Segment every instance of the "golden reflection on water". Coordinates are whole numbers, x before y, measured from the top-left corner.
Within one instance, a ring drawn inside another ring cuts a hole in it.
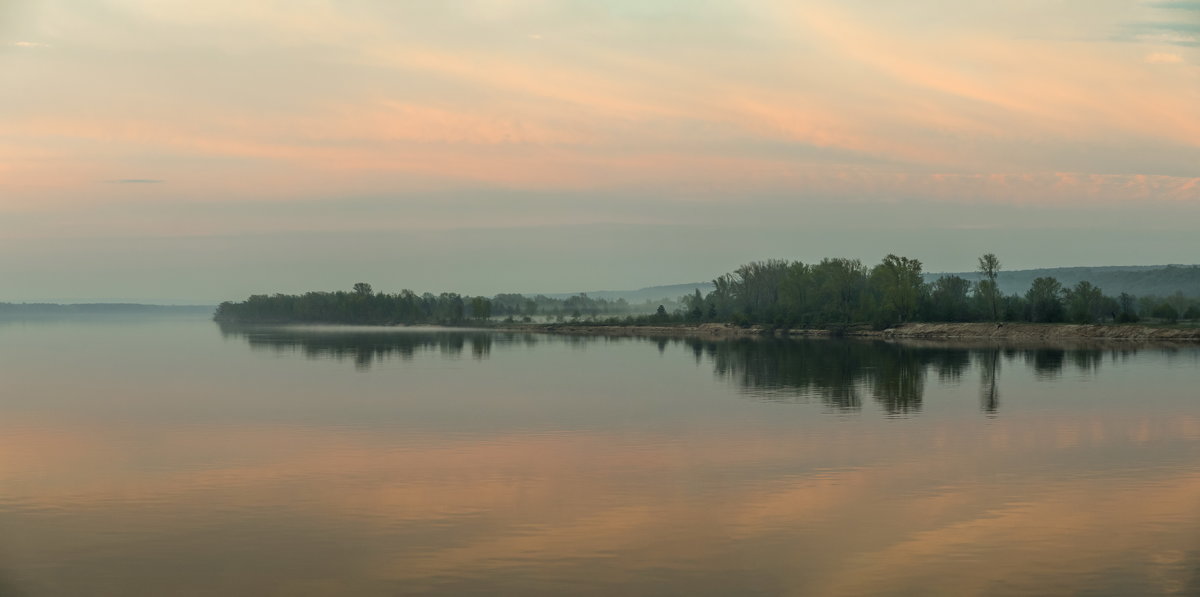
[[[5,489],[5,510],[24,513],[24,520],[7,526],[20,532],[22,557],[32,561],[96,557],[87,550],[139,551],[164,541],[186,550],[205,527],[261,526],[261,513],[278,508],[300,529],[327,529],[330,546],[351,541],[350,557],[320,563],[307,578],[308,567],[326,556],[321,548],[302,553],[287,579],[242,568],[221,582],[284,594],[322,593],[321,575],[337,577],[341,592],[450,588],[481,593],[490,585],[544,591],[574,583],[635,586],[647,576],[668,576],[697,593],[723,587],[705,584],[723,572],[735,578],[766,576],[761,588],[792,594],[848,595],[937,593],[962,595],[1025,592],[1077,593],[1096,586],[1088,571],[1132,568],[1145,585],[1167,593],[1194,589],[1200,471],[1178,467],[1142,468],[1093,462],[1085,471],[1039,466],[1062,452],[1083,461],[1102,458],[1107,451],[1196,441],[1200,422],[1188,417],[1171,419],[1048,421],[993,426],[982,436],[966,434],[950,421],[921,435],[881,434],[864,437],[845,432],[763,435],[760,430],[701,430],[683,435],[595,432],[395,437],[385,432],[273,426],[194,426],[149,430],[81,426],[55,429],[25,423],[0,438],[0,481]],[[854,450],[865,457],[838,469],[820,468],[830,452]],[[138,594],[131,578],[113,576],[112,593]],[[806,469],[808,473],[776,475],[779,468]]]
[[[25,394],[0,401],[0,595],[100,595],[689,594],[894,595],[1113,594],[1197,594],[1200,590],[1200,411],[1192,403],[1193,362],[1102,352],[912,350],[851,344],[559,343],[547,339],[420,336],[318,337],[292,353],[295,342],[212,345],[170,328],[154,343],[139,335],[115,353],[102,344],[115,330],[75,339],[81,366],[42,386],[59,369],[46,357],[0,342],[11,386]],[[1083,378],[1062,374],[1073,361]]]

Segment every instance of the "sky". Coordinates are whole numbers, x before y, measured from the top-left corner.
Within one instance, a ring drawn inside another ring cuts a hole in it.
[[[918,258],[929,272],[972,270],[978,254],[995,252],[1006,269],[1082,265],[1200,263],[1200,1],[1036,0],[981,2],[845,0],[609,0],[336,1],[0,0],[0,301],[138,300],[152,302],[213,302],[262,293],[341,289],[363,280],[384,291],[543,292],[618,289],[707,280],[752,260],[777,258],[809,262],[838,255],[875,263],[888,252]]]

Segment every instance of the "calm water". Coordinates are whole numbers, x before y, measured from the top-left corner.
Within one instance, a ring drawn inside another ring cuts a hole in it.
[[[647,341],[473,333],[324,329],[224,330],[200,319],[0,323],[0,595],[394,595],[398,594],[813,595],[1200,595],[1200,349],[1193,347],[1054,347],[810,341]]]

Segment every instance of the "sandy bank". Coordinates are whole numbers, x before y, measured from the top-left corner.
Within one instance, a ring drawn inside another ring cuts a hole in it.
[[[771,332],[759,326],[743,327],[717,323],[707,323],[695,325],[641,326],[596,324],[592,325],[564,324],[535,324],[509,327],[504,329],[514,331],[580,335],[625,337],[692,337],[715,338],[760,337]]]
[[[840,330],[810,329],[773,330],[759,326],[742,327],[729,324],[708,323],[695,325],[645,326],[611,325],[541,324],[515,326],[506,329],[514,331],[600,336],[727,338],[772,336],[781,337],[822,337],[837,336],[891,339],[977,339],[1032,342],[1083,340],[1094,341],[1149,341],[1200,342],[1200,328],[1164,328],[1130,325],[1089,325],[1010,323],[919,323],[905,324],[883,330],[873,330],[861,325]]]
[[[1165,328],[1131,325],[1076,325],[1072,324],[986,323],[914,323],[899,326],[878,332],[882,337],[907,338],[981,338],[1011,340],[1071,340],[1182,341],[1200,341],[1200,328]]]

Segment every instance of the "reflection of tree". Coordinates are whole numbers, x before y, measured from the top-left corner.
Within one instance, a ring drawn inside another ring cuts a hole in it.
[[[920,410],[922,405],[926,367],[931,361],[929,352],[903,348],[896,345],[885,345],[890,349],[879,353],[884,357],[879,360],[871,377],[875,397],[889,414],[902,414]]]
[[[1054,378],[1060,375],[1064,365],[1066,351],[1062,349],[1046,348],[1042,348],[1032,350],[1027,352],[1027,359],[1032,362],[1035,374],[1039,378]]]
[[[1071,360],[1078,370],[1083,373],[1093,373],[1097,371],[1104,358],[1104,352],[1098,349],[1088,349],[1086,350],[1074,350],[1070,351]]]
[[[916,349],[890,343],[816,340],[746,340],[715,342],[692,340],[693,350],[701,344],[711,357],[717,375],[734,381],[748,392],[769,399],[816,397],[829,406],[841,410],[856,410],[861,408],[863,394],[869,392],[888,413],[898,414],[921,410],[926,371],[932,365],[942,376],[958,376],[969,365],[969,356],[965,351],[937,349]]]
[[[1000,362],[1001,352],[999,348],[981,350],[977,352],[978,361],[981,371],[981,407],[984,412],[993,416],[998,410],[999,401],[998,384],[998,376],[1000,368]]]
[[[530,334],[393,330],[365,331],[328,329],[316,330],[301,328],[221,325],[221,333],[227,337],[240,337],[245,339],[253,350],[281,352],[298,352],[309,358],[320,359],[352,360],[359,369],[369,369],[374,363],[393,358],[410,361],[418,353],[433,352],[450,357],[460,357],[469,344],[472,357],[480,360],[489,358],[493,343],[530,345],[538,343],[537,337]]]
[[[477,360],[487,359],[490,355],[493,340],[491,334],[478,334],[471,337],[471,343],[472,356]]]
[[[690,340],[695,345],[703,345],[712,359],[717,376],[733,380],[753,394],[772,399],[813,395],[819,396],[827,405],[844,410],[853,410],[861,407],[861,383],[865,369],[864,352],[868,350],[866,343],[848,342],[769,340],[744,339],[728,341],[712,341]]]
[[[954,348],[930,348],[930,355],[932,365],[937,373],[939,381],[946,382],[956,382],[960,380],[964,372],[970,367],[970,353],[965,350]]]
[[[1040,380],[1059,377],[1067,361],[1085,371],[1095,371],[1108,352],[1099,349],[1021,348],[990,346],[967,349],[948,344],[909,344],[892,342],[818,339],[792,340],[766,338],[726,340],[553,335],[501,332],[386,329],[375,330],[268,326],[238,326],[225,324],[219,328],[224,336],[245,339],[253,350],[300,353],[311,359],[351,360],[362,371],[379,362],[393,358],[410,361],[417,353],[430,352],[457,359],[468,349],[475,360],[489,359],[493,346],[533,346],[544,341],[580,350],[599,342],[607,344],[652,344],[663,355],[671,346],[689,349],[697,364],[709,358],[717,376],[735,382],[744,392],[769,400],[784,401],[815,398],[834,409],[848,411],[861,410],[863,395],[871,395],[888,414],[907,414],[922,410],[926,378],[933,371],[941,382],[957,383],[973,364],[980,368],[980,409],[993,416],[999,408],[999,379],[1002,357],[1011,363],[1022,358]],[[1111,349],[1112,359],[1129,358],[1137,349]]]
[[[818,399],[829,406],[841,410],[856,410],[861,408],[863,394],[869,393],[889,415],[921,411],[927,374],[936,373],[941,382],[957,382],[973,364],[980,369],[980,409],[991,416],[998,412],[1000,399],[999,378],[1003,359],[1013,362],[1022,357],[1031,365],[1037,377],[1044,379],[1058,376],[1068,360],[1092,371],[1103,358],[1104,352],[1093,349],[1068,350],[1053,348],[1021,349],[1011,347],[989,346],[968,349],[957,346],[812,339],[804,340],[745,339],[733,341],[687,340],[695,356],[708,355],[718,376],[733,381],[747,393],[771,400]]]

